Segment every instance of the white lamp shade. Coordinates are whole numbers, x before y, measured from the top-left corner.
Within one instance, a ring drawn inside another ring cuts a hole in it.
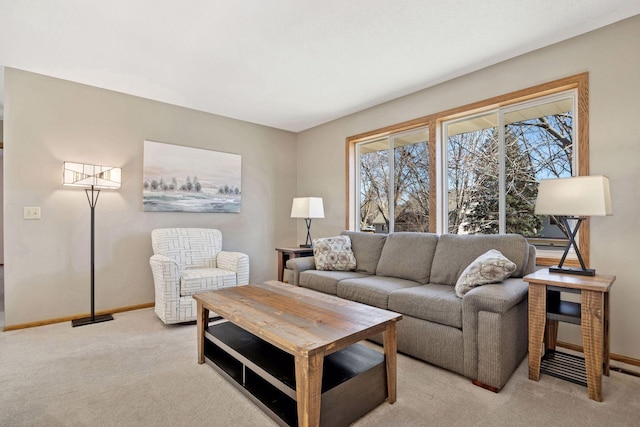
[[[68,162],[64,162],[63,179],[63,185],[85,187],[92,187],[103,189],[119,189],[121,186],[121,168],[106,166],[84,164]]]
[[[535,209],[535,215],[552,215],[582,217],[587,216],[601,216],[612,215],[612,210],[609,183],[607,176],[585,176],[540,180]]]
[[[299,198],[294,198],[291,211],[291,218],[324,218],[323,199],[319,197],[301,197]]]

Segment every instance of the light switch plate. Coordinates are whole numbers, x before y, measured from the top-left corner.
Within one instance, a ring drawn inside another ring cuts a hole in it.
[[[37,220],[41,218],[41,211],[40,207],[24,207],[24,219],[33,219]]]

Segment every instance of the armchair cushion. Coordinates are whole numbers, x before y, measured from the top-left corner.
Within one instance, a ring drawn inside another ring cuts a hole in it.
[[[200,292],[236,285],[236,276],[235,272],[218,268],[199,268],[183,270],[180,279],[180,296],[190,296]]]

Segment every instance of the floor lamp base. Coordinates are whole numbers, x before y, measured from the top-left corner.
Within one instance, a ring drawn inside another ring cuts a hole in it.
[[[99,323],[114,320],[112,314],[105,314],[101,315],[97,315],[93,317],[89,317],[77,319],[72,320],[72,327],[82,326],[90,324]]]

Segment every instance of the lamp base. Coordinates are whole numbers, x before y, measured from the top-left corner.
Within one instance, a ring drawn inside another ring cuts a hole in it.
[[[586,269],[566,267],[549,267],[549,272],[565,274],[570,274],[586,276],[595,276],[595,269]]]
[[[112,314],[105,314],[99,315],[93,317],[89,317],[77,319],[72,320],[72,327],[82,326],[90,324],[99,323],[114,320]]]
[[[300,244],[299,247],[302,248],[312,248],[312,245],[308,244]]]

